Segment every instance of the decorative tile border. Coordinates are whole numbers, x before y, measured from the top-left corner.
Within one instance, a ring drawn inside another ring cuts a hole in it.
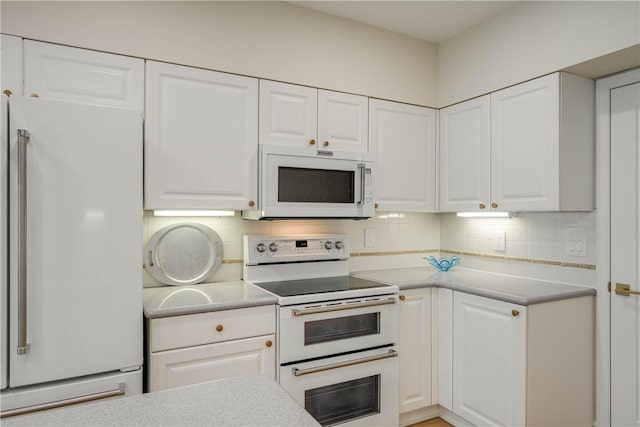
[[[443,249],[423,249],[419,250],[390,251],[368,252],[352,252],[349,256],[354,257],[385,256],[414,254],[435,253],[440,253],[467,256],[471,256],[491,259],[539,264],[549,265],[563,267],[579,268],[583,269],[596,270],[596,266],[592,264],[586,264],[536,259],[490,254],[486,254],[463,251],[458,251]],[[226,259],[221,262],[224,264],[241,264],[243,259]]]
[[[489,254],[476,253],[463,251],[458,251],[442,249],[440,252],[450,254],[463,255],[502,260],[509,261],[524,262],[536,264],[552,265],[554,266],[578,268],[593,270],[596,270],[596,265],[556,261],[551,260],[535,259]]]
[[[429,253],[436,253],[441,251],[438,249],[424,249],[420,250],[416,250],[396,251],[374,252],[353,252],[349,255],[352,257],[381,256],[398,255],[414,254]]]

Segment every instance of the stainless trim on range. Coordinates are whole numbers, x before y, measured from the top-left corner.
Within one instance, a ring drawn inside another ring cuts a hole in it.
[[[396,300],[391,298],[386,300],[371,302],[363,302],[361,303],[357,302],[350,305],[344,305],[334,306],[319,308],[295,309],[292,310],[292,315],[296,317],[301,316],[314,314],[331,312],[354,309],[356,308],[371,307],[383,305],[396,304]]]
[[[385,359],[398,356],[398,352],[392,349],[387,351],[387,353],[379,355],[369,356],[348,361],[329,364],[316,367],[312,368],[303,369],[297,368],[292,368],[293,375],[297,377],[301,376],[340,368],[359,364],[364,363]]]

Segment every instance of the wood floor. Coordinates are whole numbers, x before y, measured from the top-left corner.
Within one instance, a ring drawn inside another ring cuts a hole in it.
[[[408,426],[409,427],[451,427],[453,426],[440,418],[434,418],[429,420],[418,423]]]

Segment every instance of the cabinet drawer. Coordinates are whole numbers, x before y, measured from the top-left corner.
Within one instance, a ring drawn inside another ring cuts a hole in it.
[[[264,306],[222,311],[189,315],[152,319],[149,323],[149,351],[154,352],[199,345],[271,334],[275,333],[276,328],[275,305]]]

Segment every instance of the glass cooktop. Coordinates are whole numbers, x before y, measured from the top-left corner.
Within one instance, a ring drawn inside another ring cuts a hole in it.
[[[389,285],[365,279],[348,276],[338,276],[340,277],[319,278],[281,281],[257,283],[253,284],[280,297],[284,297],[345,291],[368,289],[374,288],[389,287]]]

